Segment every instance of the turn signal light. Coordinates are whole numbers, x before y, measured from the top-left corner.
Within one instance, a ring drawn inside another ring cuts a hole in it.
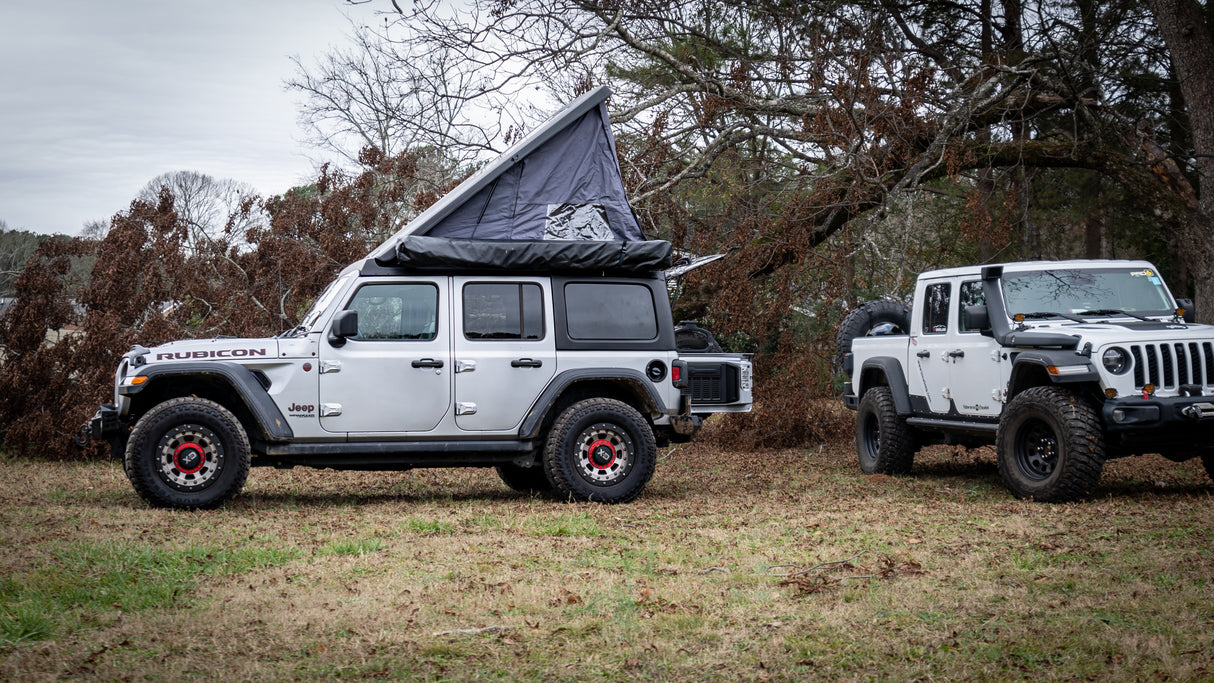
[[[145,376],[138,376],[131,378],[130,385],[140,385],[144,383],[149,379]]]

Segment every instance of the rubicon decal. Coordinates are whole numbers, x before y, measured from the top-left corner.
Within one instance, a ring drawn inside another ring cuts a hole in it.
[[[157,353],[156,361],[169,360],[179,360],[221,358],[260,357],[267,356],[267,348],[251,348],[249,349],[226,349],[203,351],[165,352]]]

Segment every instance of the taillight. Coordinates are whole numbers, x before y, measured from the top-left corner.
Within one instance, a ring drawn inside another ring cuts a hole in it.
[[[682,389],[689,386],[687,369],[685,361],[679,360],[675,360],[671,366],[671,380],[674,387]]]

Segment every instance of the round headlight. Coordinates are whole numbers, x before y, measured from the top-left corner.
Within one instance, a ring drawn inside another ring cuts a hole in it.
[[[1124,349],[1117,347],[1111,347],[1104,352],[1102,356],[1102,361],[1105,368],[1112,374],[1119,375],[1124,373],[1130,369],[1130,360],[1129,355]]]

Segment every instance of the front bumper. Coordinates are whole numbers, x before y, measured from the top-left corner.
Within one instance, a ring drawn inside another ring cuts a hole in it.
[[[1144,447],[1151,452],[1172,448],[1188,449],[1205,446],[1214,441],[1214,396],[1178,396],[1174,397],[1126,397],[1106,400],[1102,408],[1102,415],[1106,431],[1112,439],[1126,446]]]
[[[76,441],[80,447],[86,446],[90,440],[95,441],[107,441],[110,445],[112,457],[122,457],[125,447],[126,436],[130,433],[127,425],[121,421],[119,409],[115,404],[103,404],[89,421],[83,424],[80,429]]]

